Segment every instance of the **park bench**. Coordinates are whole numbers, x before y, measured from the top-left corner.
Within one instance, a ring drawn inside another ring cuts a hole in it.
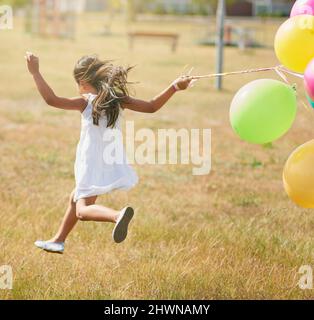
[[[225,32],[224,37],[225,45],[230,46],[236,45],[239,49],[243,50],[248,47],[254,46],[255,42],[256,43],[255,39],[254,30],[251,28],[239,26],[233,26],[229,24],[225,26]],[[235,35],[236,37],[236,41],[232,40]]]
[[[178,41],[179,35],[174,33],[166,33],[146,32],[130,32],[128,33],[129,43],[129,48],[132,49],[133,49],[134,44],[134,40],[137,38],[149,38],[154,39],[158,38],[163,39],[167,39],[171,40],[171,48],[172,52],[175,52],[177,48]]]

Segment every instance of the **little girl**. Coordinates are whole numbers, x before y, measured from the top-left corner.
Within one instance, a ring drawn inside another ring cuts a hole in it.
[[[26,57],[29,72],[31,73],[36,84],[39,92],[48,105],[61,109],[72,110],[77,110],[81,112],[81,131],[80,140],[77,147],[75,166],[75,179],[76,185],[70,196],[69,204],[62,222],[56,235],[51,240],[34,242],[37,247],[50,252],[63,253],[64,249],[64,243],[68,235],[78,220],[89,221],[111,222],[115,224],[112,236],[115,243],[119,243],[126,239],[129,224],[134,214],[132,207],[126,207],[119,211],[95,204],[97,196],[107,193],[115,189],[129,189],[137,183],[138,179],[136,174],[130,166],[124,161],[118,164],[106,164],[103,156],[106,145],[104,136],[109,130],[120,129],[120,117],[124,108],[140,112],[149,113],[156,112],[171,98],[176,91],[188,88],[193,83],[193,76],[182,76],[176,80],[156,97],[149,101],[142,100],[131,97],[128,93],[127,84],[128,86],[127,76],[130,69],[114,65],[109,61],[101,61],[95,56],[84,56],[76,64],[74,71],[74,76],[81,97],[71,98],[64,98],[57,96],[44,79],[39,70],[39,59],[31,53],[27,52]]]

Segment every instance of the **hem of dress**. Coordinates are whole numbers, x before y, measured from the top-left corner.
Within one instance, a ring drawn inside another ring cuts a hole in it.
[[[77,187],[75,190],[73,201],[76,202],[81,199],[82,199],[94,196],[100,196],[111,192],[115,190],[121,190],[126,191],[131,189],[136,186],[136,185],[138,182],[138,180],[132,184],[128,186],[123,187],[115,186],[117,187],[105,188],[100,188],[102,187],[96,188],[99,190],[95,190],[92,192],[86,192],[86,194],[82,193],[81,195],[77,195]]]

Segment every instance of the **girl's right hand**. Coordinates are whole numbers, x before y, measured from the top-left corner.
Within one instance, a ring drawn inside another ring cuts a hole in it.
[[[198,79],[194,79],[193,76],[181,76],[172,83],[172,84],[176,91],[182,90],[186,90],[186,89],[194,86],[194,84],[197,80]]]
[[[33,75],[37,73],[39,73],[39,59],[36,55],[35,57],[31,52],[26,52],[26,54],[25,59],[27,60],[27,64],[29,72]]]

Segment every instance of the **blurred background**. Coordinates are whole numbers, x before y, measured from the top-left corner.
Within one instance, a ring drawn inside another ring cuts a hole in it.
[[[198,61],[197,50],[208,52],[208,63],[205,71],[215,70],[222,71],[223,63],[223,54],[222,49],[218,52],[214,45],[223,44],[227,47],[235,48],[248,54],[255,54],[251,49],[257,48],[272,49],[275,30],[289,13],[294,1],[276,0],[253,0],[249,1],[237,0],[226,0],[222,1],[210,0],[76,0],[1,0],[0,4],[6,4],[13,7],[14,15],[14,26],[12,31],[1,30],[2,43],[8,43],[15,41],[15,52],[28,48],[33,50],[45,48],[41,55],[53,54],[53,47],[59,46],[67,51],[62,54],[76,53],[75,58],[80,55],[94,52],[106,58],[122,59],[126,63],[129,56],[133,63],[138,63],[137,58],[141,59],[141,55],[145,52],[144,56],[158,54],[165,61],[169,58],[173,59],[187,50],[191,53],[192,64]],[[218,11],[219,3],[224,5],[222,10]],[[72,46],[73,50],[68,52],[67,46]],[[225,19],[216,18],[223,15]]]
[[[0,3],[12,5],[15,10],[15,16],[23,16],[25,31],[40,35],[75,38],[78,30],[78,23],[84,14],[99,13],[93,20],[98,20],[101,25],[99,32],[108,35],[115,33],[114,24],[116,20],[124,20],[126,31],[132,31],[132,23],[139,22],[147,22],[182,21],[201,25],[206,29],[198,35],[198,41],[211,42],[215,32],[215,22],[213,18],[216,12],[219,1],[214,0],[90,0],[17,0],[2,0]],[[261,45],[269,45],[269,39],[262,36],[266,33],[261,30],[271,18],[288,16],[294,1],[284,0],[252,0],[248,1],[240,0],[224,0],[226,15],[230,17],[226,24],[225,36],[227,43],[235,45],[244,40]],[[176,30],[168,25],[158,25],[155,31]],[[238,23],[252,23],[243,26]],[[180,34],[179,30],[175,31]],[[251,39],[243,39],[246,37]]]

